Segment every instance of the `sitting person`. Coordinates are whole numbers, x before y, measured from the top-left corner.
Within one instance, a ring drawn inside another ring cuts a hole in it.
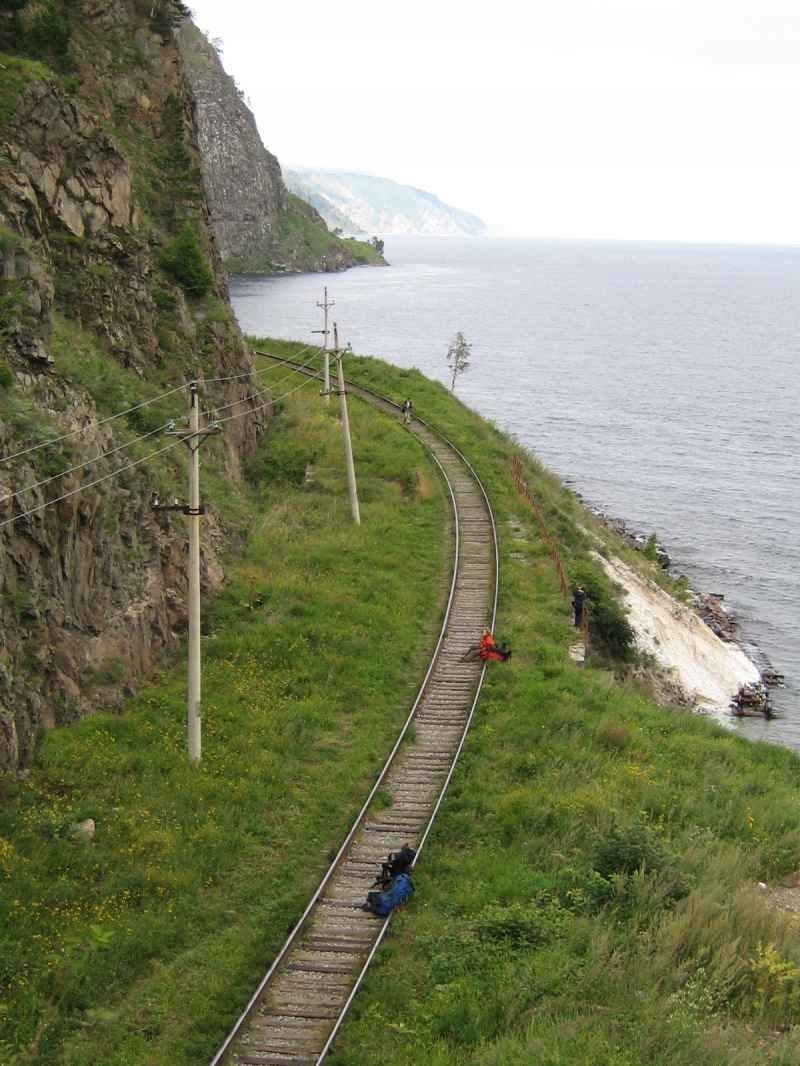
[[[461,662],[484,661],[505,661],[512,655],[511,651],[505,643],[497,644],[489,629],[484,629],[480,642],[467,648],[461,658]]]

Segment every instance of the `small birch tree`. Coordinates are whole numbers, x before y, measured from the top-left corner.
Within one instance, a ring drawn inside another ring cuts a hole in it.
[[[447,362],[452,372],[451,391],[454,391],[457,377],[468,369],[471,355],[471,345],[459,330],[452,341],[447,351]]]

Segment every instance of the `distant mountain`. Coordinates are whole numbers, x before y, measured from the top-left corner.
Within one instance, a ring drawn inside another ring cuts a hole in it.
[[[361,174],[301,168],[283,171],[287,187],[312,204],[331,227],[342,229],[345,233],[366,234],[481,235],[487,230],[485,224],[476,216],[446,204],[431,193],[386,179]]]

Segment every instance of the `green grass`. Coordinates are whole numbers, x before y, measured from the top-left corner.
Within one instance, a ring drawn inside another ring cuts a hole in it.
[[[38,61],[0,52],[0,127],[4,126],[13,118],[20,95],[31,82],[54,77],[53,72]]]
[[[415,900],[401,913],[331,1057],[332,1066],[369,1066],[386,1056],[387,1041],[400,1048],[405,1062],[446,1066],[709,1064],[795,1063],[800,1052],[796,1023],[800,1006],[800,940],[796,927],[766,908],[754,882],[773,882],[800,865],[797,801],[798,758],[784,749],[745,741],[700,717],[655,706],[622,662],[596,652],[584,670],[571,663],[565,649],[574,636],[551,562],[508,473],[515,444],[414,370],[397,370],[375,360],[355,358],[347,367],[349,377],[395,396],[411,396],[417,413],[446,430],[474,462],[492,497],[502,544],[499,631],[515,648],[511,664],[491,670],[472,736],[418,871]],[[524,473],[556,536],[570,580],[596,572],[589,553],[600,536],[609,551],[618,549],[617,538],[598,527],[567,490],[528,456]],[[652,563],[631,551],[629,562],[652,577]],[[521,524],[526,540],[512,540],[510,523]]]
[[[356,238],[344,238],[343,243],[352,251],[354,262],[359,265],[380,264],[384,262],[382,254],[377,251],[369,241],[363,241]]]
[[[179,1066],[205,1062],[253,987],[336,847],[402,719],[435,628],[442,573],[443,504],[434,475],[417,442],[355,397],[350,400],[364,526],[349,525],[335,405],[324,411],[312,384],[289,400],[248,472],[252,487],[245,512],[257,516],[246,552],[232,564],[228,588],[207,615],[204,763],[194,771],[183,760],[184,681],[180,670],[149,686],[120,717],[101,715],[47,736],[29,780],[3,779],[0,849],[5,940],[0,949],[6,1058],[22,1047],[31,1063]],[[547,549],[509,474],[515,444],[422,374],[352,357],[347,375],[397,397],[411,396],[416,412],[446,431],[474,462],[493,500],[501,543],[501,597],[497,630],[515,649],[511,663],[491,669],[471,737],[417,873],[417,894],[399,916],[331,1057],[332,1066],[371,1066],[399,1047],[404,1061],[422,1066],[640,1066],[795,1064],[800,1047],[794,1026],[800,1007],[800,943],[796,927],[768,911],[754,885],[800,867],[795,755],[780,748],[746,742],[706,720],[655,706],[629,665],[598,647],[583,670],[566,656],[574,633]],[[592,549],[619,545],[555,478],[525,454],[525,476],[559,545],[570,581],[601,577]],[[72,822],[95,816],[97,840],[83,848],[68,836]],[[299,343],[263,342],[272,352],[308,358]],[[629,562],[650,575],[653,564],[632,551]]]
[[[287,208],[280,216],[273,245],[269,251],[269,261],[259,258],[258,263],[248,259],[233,257],[226,261],[226,268],[231,272],[246,272],[251,271],[280,272],[290,266],[293,270],[317,268],[322,258],[328,256],[331,264],[343,249],[349,250],[356,265],[382,262],[382,258],[369,243],[351,238],[341,238],[329,231],[314,209],[294,194],[289,194]]]
[[[71,1064],[193,1064],[208,1060],[304,904],[349,825],[403,720],[427,660],[445,583],[443,495],[425,452],[397,423],[363,406],[351,414],[364,525],[351,525],[336,407],[324,412],[314,384],[289,397],[249,470],[252,533],[246,550],[230,563],[228,585],[204,618],[204,758],[200,768],[188,767],[184,753],[185,682],[183,666],[153,682],[118,715],[100,714],[45,736],[29,779],[0,776],[0,1048],[0,1061]],[[97,821],[96,840],[84,847],[71,838],[70,825],[87,816]],[[271,459],[295,449],[314,463],[313,481],[305,482],[305,471]]]

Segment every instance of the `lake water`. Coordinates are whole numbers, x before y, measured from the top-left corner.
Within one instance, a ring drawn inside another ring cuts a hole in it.
[[[233,278],[230,296],[242,327],[248,333],[311,341],[322,323],[315,305],[327,283],[342,343],[447,381],[445,354],[453,334],[460,329],[473,344],[472,365],[456,385],[461,398],[515,435],[586,498],[643,531],[657,531],[678,569],[700,590],[721,593],[740,621],[742,635],[759,646],[788,682],[773,694],[779,719],[737,721],[740,732],[800,748],[800,625],[798,621],[798,574],[800,570],[800,418],[800,248],[438,238],[387,237],[386,253],[391,269],[359,268],[342,274]]]

